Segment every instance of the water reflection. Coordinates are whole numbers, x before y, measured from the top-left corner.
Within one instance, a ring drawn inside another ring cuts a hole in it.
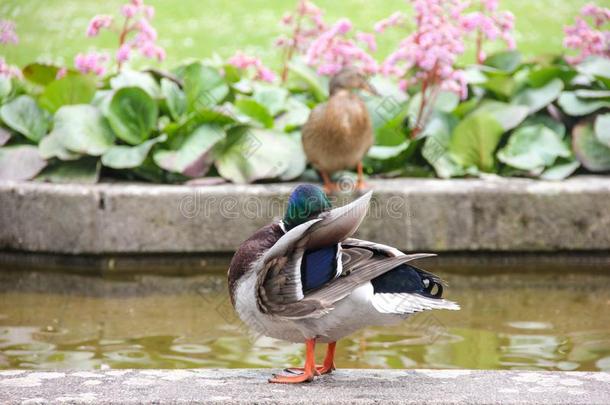
[[[242,367],[280,367],[303,362],[303,346],[250,335],[232,313],[226,297],[223,276],[201,276],[178,279],[164,277],[126,280],[106,280],[99,278],[53,274],[48,275],[16,273],[0,278],[0,368],[52,369]],[[525,274],[512,278],[502,274],[484,277],[444,274],[451,282],[451,298],[461,302],[463,311],[421,314],[395,327],[367,329],[340,342],[337,351],[339,367],[372,368],[468,368],[481,369],[610,370],[610,278],[602,275],[565,275],[561,277]],[[44,285],[62,285],[55,277],[69,278],[72,285],[80,283],[79,293],[46,292]]]

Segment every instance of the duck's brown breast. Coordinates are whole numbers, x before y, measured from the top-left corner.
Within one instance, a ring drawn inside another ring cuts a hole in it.
[[[339,91],[330,98],[328,102],[317,106],[312,112],[302,131],[302,139],[305,152],[309,160],[316,169],[330,173],[346,169],[354,168],[363,157],[373,143],[373,134],[371,122],[367,107],[358,96],[348,91]]]

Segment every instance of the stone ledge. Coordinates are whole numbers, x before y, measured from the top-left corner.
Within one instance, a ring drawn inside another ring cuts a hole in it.
[[[311,383],[297,386],[271,385],[266,382],[272,370],[200,369],[196,370],[159,370],[65,371],[43,372],[11,370],[0,371],[0,402],[28,404],[49,403],[214,403],[223,404],[246,403],[319,404],[357,403],[362,404],[383,403],[476,404],[607,404],[610,400],[610,373],[596,372],[475,371],[461,370],[339,370],[331,375],[319,377]]]
[[[135,253],[230,252],[257,228],[282,215],[287,196],[295,184],[183,186],[115,183],[90,185],[25,183],[0,182],[0,249],[73,254]],[[421,179],[374,180],[369,183],[375,191],[370,212],[357,236],[389,244],[408,251],[547,251],[610,250],[610,176],[577,176],[561,182],[498,178],[441,180]],[[343,196],[337,204],[347,202]]]

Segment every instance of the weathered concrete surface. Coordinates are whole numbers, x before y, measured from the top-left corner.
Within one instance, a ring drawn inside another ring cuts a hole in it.
[[[340,370],[331,375],[319,377],[312,383],[298,386],[272,385],[266,382],[271,370],[116,370],[110,371],[31,372],[19,371],[0,371],[0,402],[28,404],[49,403],[275,403],[293,404],[382,403],[480,404],[610,404],[610,373],[506,371],[432,370]]]
[[[0,184],[0,249],[76,254],[178,252],[230,252],[256,229],[283,214],[287,196],[294,184],[194,186],[157,186],[136,184],[62,185],[6,182]],[[370,181],[375,194],[368,217],[358,233],[360,237],[387,243],[407,251],[468,251],[475,250],[508,251],[610,250],[610,177],[592,176],[579,176],[560,182],[500,178],[443,180],[427,179],[403,179]],[[344,203],[347,198],[339,198],[336,205]]]

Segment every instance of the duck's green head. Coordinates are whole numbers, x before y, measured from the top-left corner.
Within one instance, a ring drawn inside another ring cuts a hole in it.
[[[325,193],[319,187],[312,185],[298,185],[292,192],[289,198],[288,205],[283,221],[285,228],[287,231],[309,220],[314,218],[321,213],[333,208]]]

